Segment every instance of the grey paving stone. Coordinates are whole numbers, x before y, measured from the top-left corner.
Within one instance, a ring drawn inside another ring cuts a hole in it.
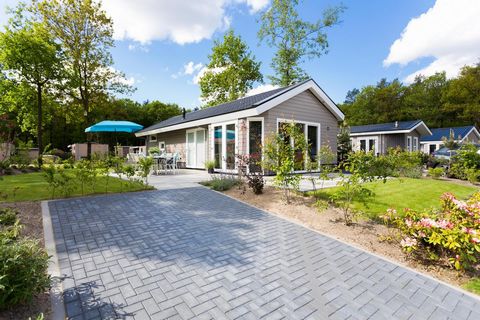
[[[433,280],[347,245],[261,211],[201,187],[168,189],[165,183],[163,190],[54,201],[49,203],[62,274],[68,276],[63,284],[67,315],[71,318],[195,319],[359,319],[438,319],[442,317],[454,319],[479,319],[480,301]]]

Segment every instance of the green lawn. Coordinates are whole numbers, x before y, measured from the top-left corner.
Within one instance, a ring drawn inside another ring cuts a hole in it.
[[[473,279],[466,283],[463,287],[467,290],[480,295],[480,278],[473,278]]]
[[[389,208],[395,208],[398,212],[402,212],[404,208],[410,208],[416,210],[422,210],[434,207],[439,207],[440,201],[440,196],[445,192],[450,192],[460,199],[464,199],[468,197],[476,191],[480,190],[479,188],[464,185],[448,181],[428,179],[413,179],[405,178],[403,179],[393,179],[389,180],[385,183],[381,182],[375,182],[366,184],[375,194],[374,199],[369,200],[368,207],[364,206],[362,203],[354,202],[354,208],[365,213],[366,216],[372,218],[384,213]],[[332,188],[317,193],[320,198],[327,199],[336,189]]]
[[[52,193],[41,172],[14,175],[1,177],[0,182],[0,202],[29,201],[51,199]],[[123,180],[116,178],[108,177],[108,193],[113,193],[135,191],[151,189],[138,182],[132,182]],[[106,187],[107,177],[96,177],[95,191],[92,184],[88,184],[84,186],[84,195],[106,193]],[[82,196],[81,185],[75,180],[74,188],[69,197]],[[63,191],[59,189],[55,191],[55,198],[65,198]],[[17,186],[17,189],[14,196],[14,190]],[[6,193],[7,197],[3,197]]]

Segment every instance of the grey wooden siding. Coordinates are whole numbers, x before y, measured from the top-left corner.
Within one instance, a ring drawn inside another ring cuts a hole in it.
[[[474,143],[478,143],[479,141],[479,140],[476,134],[472,131],[469,135],[467,135],[465,140],[463,141],[466,141]]]
[[[277,131],[277,119],[279,118],[300,121],[320,123],[321,127],[321,147],[328,144],[335,153],[337,148],[338,121],[332,113],[308,90],[307,90],[269,110],[258,117],[264,117],[264,131],[266,136]]]

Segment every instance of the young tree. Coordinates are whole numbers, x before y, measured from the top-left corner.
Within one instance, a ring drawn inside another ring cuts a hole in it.
[[[66,60],[66,79],[63,83],[63,91],[69,95],[73,103],[82,107],[85,118],[85,126],[90,125],[92,120],[91,115],[94,108],[98,108],[107,93],[111,91],[118,92],[130,91],[130,87],[121,81],[123,75],[112,68],[113,62],[110,50],[114,45],[113,34],[113,23],[101,7],[101,2],[90,0],[44,0],[39,2],[35,0],[31,10],[41,18],[47,25],[53,36],[62,47],[65,52]],[[88,157],[91,153],[91,147],[88,143]]]
[[[350,130],[346,122],[345,121],[341,123],[339,133],[337,137],[337,153],[338,161],[340,164],[342,163],[347,159],[348,155],[352,150],[352,145],[350,135]]]
[[[215,41],[212,52],[209,56],[210,61],[207,67],[208,69],[199,81],[202,99],[207,102],[207,107],[235,100],[244,96],[248,90],[252,88],[254,83],[263,81],[263,77],[260,71],[261,62],[256,62],[254,57],[249,50],[247,44],[242,40],[240,36],[236,36],[232,29],[225,34],[223,41]]]
[[[306,73],[299,65],[307,58],[315,58],[327,53],[328,45],[326,30],[327,29],[339,23],[340,14],[344,11],[345,7],[341,6],[332,7],[325,10],[322,18],[312,23],[301,19],[296,9],[299,2],[298,0],[273,0],[270,8],[265,11],[261,17],[261,27],[258,33],[259,41],[266,41],[269,46],[277,49],[271,65],[275,72],[275,76],[270,76],[272,84],[286,86],[305,79],[309,76]]]
[[[27,20],[23,18],[22,13],[23,7],[20,6],[15,16],[11,19],[4,32],[0,34],[0,61],[5,69],[9,70],[12,77],[26,83],[34,88],[36,92],[37,116],[37,142],[39,150],[39,165],[41,162],[43,149],[42,128],[43,122],[42,118],[43,114],[43,100],[42,95],[46,85],[50,82],[59,78],[62,68],[62,57],[60,47],[48,33],[44,25],[40,23]]]

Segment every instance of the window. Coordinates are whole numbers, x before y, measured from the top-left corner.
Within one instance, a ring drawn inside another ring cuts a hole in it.
[[[157,140],[157,136],[155,135],[151,135],[150,138],[151,143],[152,142],[156,142]]]
[[[217,126],[215,127],[214,128],[214,154],[215,168],[218,169],[222,169],[222,147],[223,143],[222,126]]]
[[[437,148],[437,145],[433,144],[430,144],[429,147],[429,154],[431,154],[435,152]]]
[[[318,139],[318,128],[317,126],[309,125],[307,129],[307,143],[309,144],[309,148],[308,152],[311,161],[316,161],[316,160],[318,153],[318,144],[319,146]]]
[[[418,137],[413,137],[413,151],[418,151]]]
[[[376,153],[378,153],[378,138],[376,137],[366,137],[364,138],[358,139],[359,141],[359,150],[362,151],[366,152],[373,151]]]
[[[248,125],[248,154],[253,158],[259,162],[262,158],[262,149],[261,151],[262,144],[263,120],[249,120]],[[257,172],[261,170],[261,166],[259,164],[251,163],[249,169],[249,170],[253,172]]]
[[[309,156],[311,160],[315,161],[317,158],[320,142],[319,136],[320,130],[320,124],[314,123],[303,122],[299,122],[295,121],[295,124],[300,131],[304,133],[306,141],[309,145],[309,148],[306,154],[304,154],[299,150],[296,151],[295,156],[295,170],[305,170],[305,156]],[[295,143],[291,137],[287,135],[285,131],[285,127],[289,125],[293,121],[285,120],[278,120],[278,132],[283,135],[283,139],[285,143],[290,143],[293,147]]]
[[[411,136],[407,136],[407,151],[412,151],[412,138]]]
[[[227,124],[226,127],[226,134],[225,132],[226,140],[226,168],[232,170],[230,169],[235,169],[235,153],[236,139],[235,124]]]
[[[164,151],[165,149],[165,141],[160,141],[159,143],[159,147],[160,151]]]

